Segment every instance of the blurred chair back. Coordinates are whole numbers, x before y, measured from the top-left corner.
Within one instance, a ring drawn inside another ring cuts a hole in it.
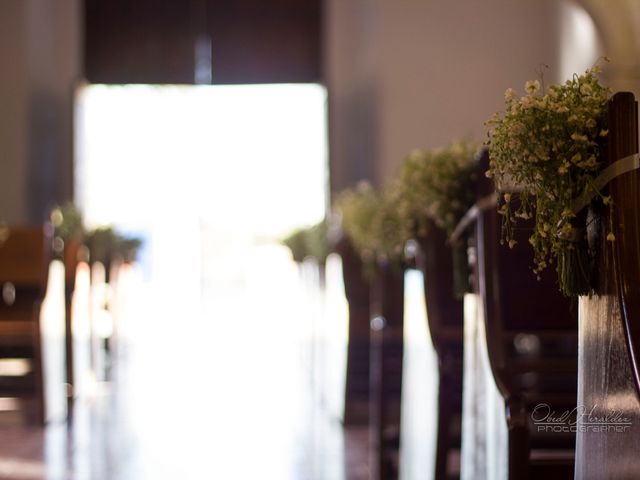
[[[566,432],[557,434],[540,432],[532,422],[532,413],[539,404],[546,404],[555,412],[571,412],[576,406],[577,384],[577,303],[565,297],[559,292],[554,271],[545,271],[539,281],[532,271],[533,255],[528,239],[532,229],[523,228],[516,231],[517,244],[512,248],[500,244],[502,218],[493,207],[478,210],[475,226],[475,242],[477,250],[474,267],[475,275],[474,283],[481,302],[488,360],[497,386],[504,399],[506,407],[505,416],[508,428],[508,465],[510,478],[537,478],[541,476],[571,475],[573,471],[575,433]],[[490,163],[487,150],[480,155],[478,170],[478,201],[494,193],[493,182],[484,175]]]
[[[40,327],[39,323],[40,307],[46,291],[48,266],[50,258],[50,238],[42,227],[38,228],[13,228],[3,229],[0,239],[0,285],[2,289],[2,300],[0,304],[0,364],[5,365],[0,374],[0,396],[14,399],[29,423],[43,423],[45,412],[43,387]]]
[[[433,345],[438,357],[438,372],[433,372],[439,379],[436,445],[435,476],[436,480],[448,478],[456,472],[447,471],[454,462],[449,460],[450,456],[459,453],[461,445],[462,383],[463,338],[463,301],[455,297],[453,254],[444,231],[431,224],[428,235],[419,241],[419,248],[416,264],[423,274],[428,327]]]
[[[344,424],[348,426],[357,425],[367,425],[369,412],[370,376],[369,356],[370,352],[370,340],[369,336],[370,324],[371,293],[370,282],[365,277],[363,263],[347,238],[343,237],[335,248],[342,260],[342,268],[345,293],[348,305],[348,332],[347,365],[344,410]]]

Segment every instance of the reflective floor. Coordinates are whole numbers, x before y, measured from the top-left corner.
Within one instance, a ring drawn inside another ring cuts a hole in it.
[[[272,245],[254,251],[252,275],[247,276],[241,290],[203,292],[199,307],[171,296],[171,292],[151,290],[134,269],[119,281],[127,295],[118,299],[117,341],[112,345],[111,356],[97,362],[106,364],[107,381],[87,382],[85,397],[76,402],[71,423],[53,422],[45,430],[18,426],[6,413],[0,420],[0,479],[29,480],[134,480],[195,479],[359,480],[368,478],[367,429],[344,430],[340,422],[343,406],[347,319],[339,258],[329,257],[326,288],[320,289],[317,269],[308,264],[300,268],[289,261],[287,253]],[[431,430],[436,384],[423,381],[435,361],[426,330],[421,291],[421,277],[408,275],[408,308],[403,425],[402,479],[429,478],[433,456]]]
[[[119,319],[118,342],[114,350],[108,382],[96,382],[89,397],[76,403],[72,424],[53,423],[45,430],[6,425],[12,421],[5,415],[0,434],[0,479],[69,479],[114,480],[223,478],[228,479],[347,479],[344,451],[345,437],[339,419],[343,365],[346,330],[346,313],[340,291],[329,288],[324,293],[317,288],[317,271],[309,265],[300,270],[295,265],[282,261],[282,250],[264,252],[256,252],[254,262],[264,262],[246,282],[242,292],[206,295],[208,301],[198,309],[144,288],[144,283],[129,279],[130,299],[125,316]],[[367,458],[352,448],[355,460],[350,478],[358,478],[359,461]],[[352,432],[348,441],[361,445],[367,434]],[[329,269],[339,274],[339,265],[329,263]],[[327,323],[319,321],[329,313],[333,319]],[[328,343],[329,329],[336,329]]]

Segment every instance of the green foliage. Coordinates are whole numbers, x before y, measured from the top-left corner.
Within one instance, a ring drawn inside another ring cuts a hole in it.
[[[310,256],[314,257],[320,262],[324,262],[329,254],[330,252],[328,237],[328,226],[326,220],[323,221],[313,226],[308,230],[307,239],[307,243]]]
[[[329,253],[329,247],[327,235],[328,226],[326,220],[307,228],[298,229],[292,233],[281,242],[291,250],[294,261],[301,262],[308,257],[316,258],[319,262],[324,262]]]
[[[99,227],[87,233],[85,237],[85,244],[89,249],[91,262],[100,262],[106,264],[111,259],[117,243],[117,237],[115,232],[112,227]]]
[[[440,228],[451,234],[460,220],[476,200],[475,177],[476,156],[478,145],[468,142],[455,141],[444,148],[429,150],[415,150],[406,157],[401,167],[395,188],[398,199],[399,213],[403,222],[403,229],[421,237],[428,235],[428,225],[430,221]]]
[[[300,263],[308,256],[309,252],[306,240],[307,230],[303,229],[298,229],[282,240],[282,243],[290,249],[292,256],[294,261]]]
[[[120,255],[124,261],[129,262],[133,262],[136,258],[139,251],[143,243],[141,239],[134,237],[125,237],[118,234],[116,240],[115,250],[116,254]]]
[[[396,192],[403,229],[409,235],[420,238],[428,235],[430,224],[445,231],[448,236],[452,234],[460,220],[476,201],[476,161],[478,145],[471,142],[455,141],[443,148],[431,150],[415,150],[406,158],[402,164],[396,184]],[[462,297],[469,289],[469,272],[466,251],[467,243],[465,238],[460,238],[452,247],[454,271],[454,291],[458,297]]]
[[[112,227],[99,227],[87,233],[85,237],[85,245],[89,248],[90,254],[91,262],[100,262],[106,264],[111,261],[114,257],[118,256],[127,261],[134,261],[138,251],[142,244],[141,239],[130,237],[125,237],[116,232]]]
[[[365,263],[372,263],[378,259],[398,262],[402,260],[404,253],[404,245],[408,239],[398,212],[398,198],[393,188],[377,192],[368,182],[362,182],[354,189],[350,189],[343,192],[336,198],[336,205],[342,216],[343,229]]]
[[[503,215],[503,240],[513,246],[515,242],[513,233],[520,220],[534,217],[535,227],[529,241],[533,247],[536,274],[540,274],[548,265],[555,262],[561,289],[566,295],[587,294],[590,290],[585,223],[586,215],[576,216],[571,207],[574,200],[588,189],[594,190],[593,181],[602,168],[600,157],[601,146],[608,132],[605,123],[610,90],[601,85],[598,79],[599,65],[580,75],[575,75],[563,85],[551,85],[545,90],[537,79],[525,84],[526,94],[519,98],[511,88],[505,94],[506,109],[503,114],[496,113],[487,123],[489,140],[490,168],[486,175],[493,177],[499,190],[504,192],[499,212]]]

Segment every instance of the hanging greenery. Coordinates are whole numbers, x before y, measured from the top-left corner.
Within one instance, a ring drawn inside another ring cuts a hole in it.
[[[398,264],[403,260],[405,243],[409,238],[398,213],[398,198],[394,190],[390,188],[380,191],[375,190],[368,182],[362,182],[354,189],[350,189],[343,192],[337,197],[336,205],[342,216],[342,227],[365,264],[373,264],[377,261],[388,261]]]
[[[586,212],[577,212],[572,209],[573,201],[588,190],[596,193],[605,204],[611,204],[610,198],[601,195],[594,185],[594,180],[602,169],[601,150],[608,133],[606,122],[607,104],[611,92],[598,81],[601,66],[597,65],[581,75],[576,75],[561,85],[551,85],[546,88],[539,79],[525,83],[525,96],[519,97],[512,88],[505,91],[505,112],[496,114],[487,122],[490,165],[487,175],[493,178],[502,195],[499,211],[503,216],[503,241],[513,247],[516,243],[514,232],[521,220],[533,218],[535,227],[529,239],[534,251],[534,272],[539,275],[547,266],[555,263],[560,289],[567,297],[590,293],[591,263],[586,236]],[[615,240],[611,232],[607,239]]]
[[[476,201],[476,160],[478,145],[472,142],[455,141],[443,148],[430,150],[415,150],[407,156],[402,164],[396,184],[399,208],[404,230],[412,232],[413,237],[423,238],[427,236],[430,223],[444,230],[449,237],[461,219]],[[469,274],[466,253],[467,243],[465,238],[460,238],[452,245],[454,270],[454,290],[459,297],[469,290],[468,282]]]
[[[85,245],[89,248],[91,262],[100,262],[106,265],[117,256],[128,262],[133,262],[136,258],[138,252],[142,244],[142,240],[134,237],[127,237],[119,234],[111,226],[97,228],[87,233],[85,237]]]
[[[329,254],[328,229],[326,219],[312,226],[296,230],[281,242],[290,249],[294,261],[299,263],[308,257],[315,258],[319,263],[323,263]]]
[[[401,167],[397,184],[400,212],[407,229],[414,231],[417,236],[424,236],[428,234],[428,225],[430,221],[450,235],[459,221],[476,200],[475,179],[475,159],[479,145],[469,142],[455,141],[446,147],[432,150],[415,150],[406,157]]]

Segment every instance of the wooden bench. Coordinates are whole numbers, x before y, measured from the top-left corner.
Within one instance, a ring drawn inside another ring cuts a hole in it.
[[[545,272],[539,282],[531,270],[533,256],[528,241],[529,231],[522,229],[516,232],[518,243],[513,249],[500,245],[502,219],[494,207],[478,211],[474,225],[474,235],[477,254],[473,255],[474,287],[480,309],[479,321],[484,323],[486,355],[492,376],[505,404],[504,418],[508,430],[506,448],[508,476],[514,479],[539,478],[567,478],[573,475],[575,434],[567,424],[565,433],[552,432],[539,423],[534,423],[532,414],[539,405],[545,404],[556,413],[571,412],[576,408],[577,385],[577,305],[559,292],[553,270]],[[478,199],[484,199],[494,193],[493,183],[483,175],[488,167],[488,154],[485,150],[480,158]]]
[[[396,479],[398,474],[400,431],[400,414],[402,374],[404,294],[403,281],[404,269],[381,264],[371,278],[367,277],[362,261],[347,239],[343,238],[335,248],[341,256],[345,290],[349,311],[349,338],[348,342],[344,426],[368,426],[371,478],[379,480]]]
[[[64,245],[63,256],[63,260],[65,271],[65,329],[66,335],[65,339],[66,357],[66,373],[68,408],[69,412],[73,412],[73,401],[75,397],[74,358],[73,319],[73,296],[76,289],[76,281],[78,266],[80,262],[83,250],[82,242],[76,238],[72,238],[68,243]]]
[[[371,440],[370,445],[372,459],[371,464],[371,480],[394,480],[398,478],[399,464],[401,399],[403,364],[404,284],[404,267],[381,262],[372,281],[371,304],[371,351],[370,358],[371,380],[370,425]]]
[[[433,373],[439,378],[437,422],[435,480],[450,478],[460,474],[447,467],[456,464],[452,459],[460,450],[462,406],[463,321],[463,302],[455,297],[453,273],[453,254],[448,245],[445,233],[433,225],[427,237],[420,240],[416,263],[423,274],[428,326],[432,342],[438,358],[438,371]]]
[[[369,361],[370,351],[371,287],[364,275],[363,264],[354,248],[345,237],[340,240],[335,249],[341,257],[344,284],[349,313],[346,382],[345,390],[344,417],[343,421],[345,426],[367,425],[369,417],[370,373]]]
[[[640,170],[624,173],[607,186],[614,205],[613,232],[616,238],[614,242],[604,240],[609,229],[608,214],[602,224],[594,225],[590,233],[599,250],[598,279],[595,296],[580,298],[580,341],[578,405],[592,416],[580,417],[576,446],[576,479],[605,478],[640,478],[640,363],[638,357],[640,352]],[[638,105],[632,93],[617,93],[609,103],[608,163],[613,162],[638,152]],[[607,419],[600,426],[597,419]]]
[[[0,397],[15,399],[28,423],[41,424],[45,422],[45,409],[42,356],[41,354],[40,307],[46,293],[50,245],[50,238],[42,228],[11,228],[2,230],[0,237],[0,288],[2,288],[2,300],[0,304],[0,364],[5,366],[0,373]]]

